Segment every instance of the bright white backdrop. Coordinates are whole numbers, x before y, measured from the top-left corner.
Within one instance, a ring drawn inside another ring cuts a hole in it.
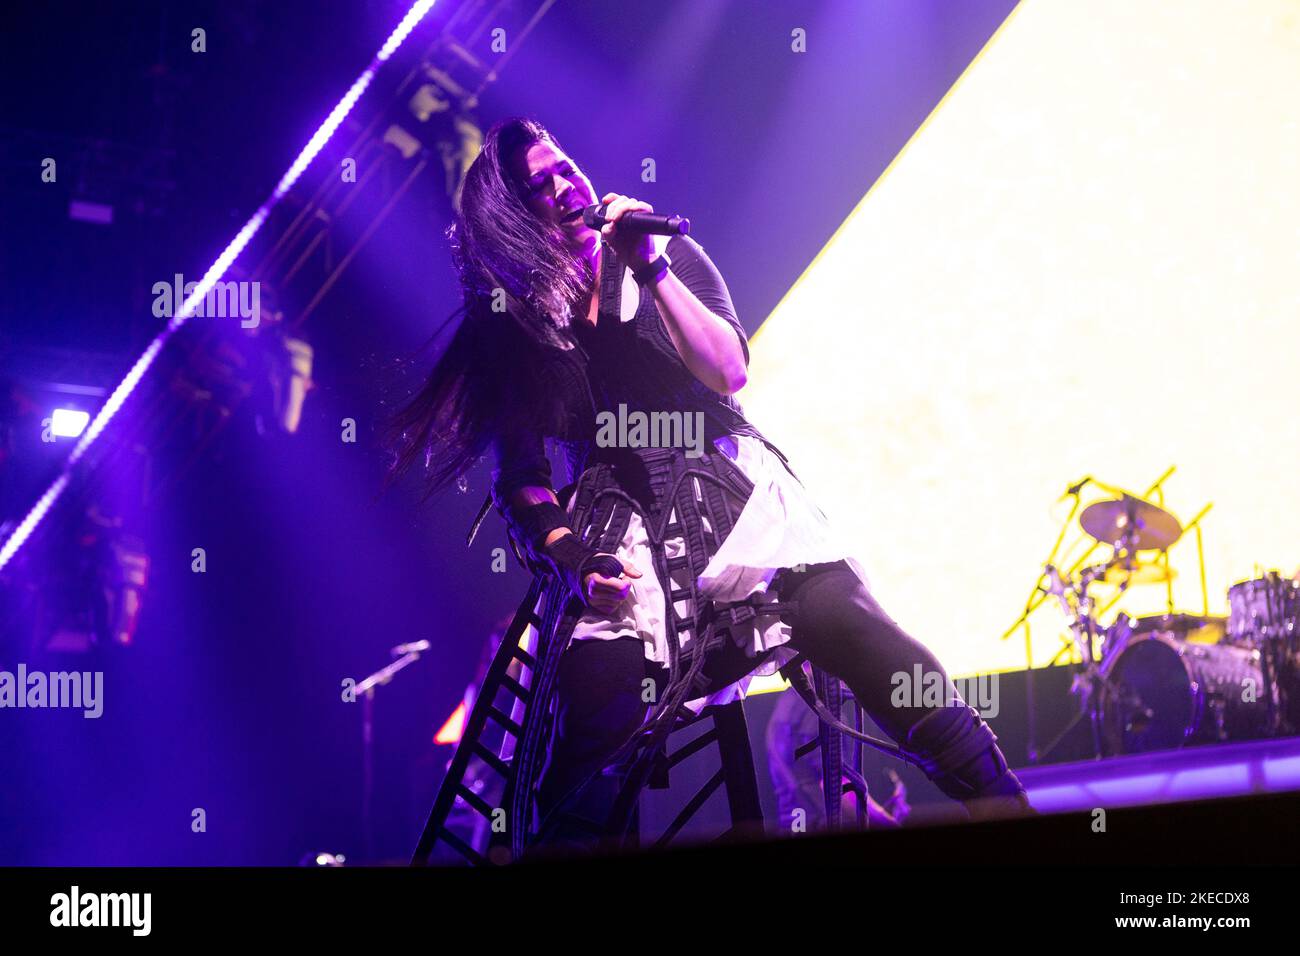
[[[854,536],[877,597],[901,624],[936,650],[954,674],[1024,666],[1023,639],[997,640],[1019,613],[1068,507],[1054,504],[1067,485],[1088,474],[1140,492],[1171,464],[1178,469],[1165,487],[1169,507],[1183,520],[1213,501],[1204,529],[1211,611],[1226,613],[1226,589],[1262,565],[1293,569],[1300,557],[1300,195],[1300,4],[1291,0],[1025,0],[765,322],[752,346],[751,384],[739,395],[753,419],[787,454],[832,521]],[[1176,604],[1189,611],[1202,606],[1191,535],[1174,548]],[[1038,664],[1058,651],[1064,621],[1053,606],[1032,618]],[[1120,606],[1135,614],[1164,609],[1164,589],[1132,591]]]

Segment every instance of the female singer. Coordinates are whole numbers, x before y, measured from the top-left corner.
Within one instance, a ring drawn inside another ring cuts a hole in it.
[[[566,616],[555,627],[561,650],[556,684],[554,736],[536,799],[543,841],[576,844],[620,835],[609,817],[622,781],[609,769],[664,698],[695,708],[735,697],[755,673],[770,672],[797,654],[845,682],[860,704],[945,793],[964,802],[973,816],[1033,811],[986,723],[960,699],[935,655],[897,626],[872,596],[860,568],[805,491],[782,454],[748,421],[734,396],[747,382],[748,344],[722,276],[699,244],[686,236],[658,237],[622,226],[625,215],[652,207],[627,195],[597,192],[578,164],[538,121],[515,118],[494,125],[464,180],[460,212],[449,234],[464,295],[464,319],[422,389],[394,421],[397,472],[423,461],[431,489],[458,479],[491,448],[497,459],[490,493],[523,560],[569,598]],[[626,409],[699,422],[705,442],[615,445],[598,425]],[[948,687],[947,700],[925,702],[893,692],[917,665]],[[546,438],[565,452],[575,491],[564,505],[552,485]],[[605,225],[588,227],[582,210],[603,203]],[[689,654],[692,640],[708,652]]]

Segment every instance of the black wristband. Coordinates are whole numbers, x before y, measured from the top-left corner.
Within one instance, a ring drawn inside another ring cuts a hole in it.
[[[639,285],[644,286],[661,278],[669,269],[669,262],[665,256],[660,255],[643,268],[632,270],[634,278]]]
[[[545,548],[546,560],[556,575],[584,604],[588,604],[583,585],[586,575],[595,572],[607,577],[616,578],[623,573],[622,563],[615,556],[597,551],[584,543],[574,533],[561,537]]]
[[[567,512],[555,502],[546,501],[514,510],[514,516],[519,533],[527,547],[538,554],[542,551],[550,533],[558,528],[567,527],[569,519]]]

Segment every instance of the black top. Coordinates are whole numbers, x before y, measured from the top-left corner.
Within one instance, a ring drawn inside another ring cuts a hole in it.
[[[551,468],[542,439],[551,438],[564,449],[572,482],[581,474],[596,447],[597,414],[607,411],[617,415],[621,403],[629,411],[703,413],[705,443],[724,435],[741,434],[763,439],[761,433],[748,422],[737,400],[713,391],[694,377],[678,355],[649,289],[640,287],[637,311],[627,322],[620,321],[625,267],[607,243],[602,250],[601,293],[596,327],[576,316],[572,324],[575,361],[552,361],[542,370],[548,393],[561,396],[565,422],[548,435],[522,427],[495,440],[498,467],[493,474],[493,497],[499,502],[509,501],[515,490],[528,485],[551,487]],[[688,236],[672,236],[665,247],[671,270],[704,305],[734,328],[749,361],[747,339],[722,276],[700,245]]]

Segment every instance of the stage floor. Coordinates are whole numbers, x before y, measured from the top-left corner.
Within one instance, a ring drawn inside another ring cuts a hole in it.
[[[1132,806],[1300,790],[1300,736],[1246,742],[1220,744],[1017,769],[1035,807],[1042,813],[1078,811],[1101,807]]]

